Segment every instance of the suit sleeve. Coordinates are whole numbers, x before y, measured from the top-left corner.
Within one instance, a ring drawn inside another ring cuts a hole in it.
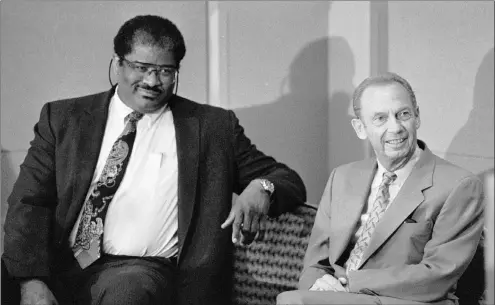
[[[326,186],[319,205],[315,219],[315,221],[310,238],[304,260],[304,266],[299,281],[299,289],[304,290],[308,290],[315,282],[319,278],[326,274],[330,274],[333,275],[334,271],[329,263],[329,234],[330,230],[329,226],[330,220],[331,192],[333,179],[335,174],[335,168],[331,174]]]
[[[431,302],[443,298],[456,283],[471,261],[479,242],[483,226],[482,182],[477,177],[471,176],[464,179],[457,184],[446,197],[445,201],[434,224],[431,238],[426,244],[422,261],[415,265],[394,266],[382,269],[370,269],[358,270],[349,272],[349,288],[351,292],[358,292],[368,289],[381,296],[399,297],[407,295],[410,300],[422,302]]]
[[[34,128],[35,137],[31,142],[26,158],[20,167],[20,173],[14,185],[13,190],[8,199],[9,208],[6,215],[3,259],[10,275],[17,278],[38,277],[49,277],[49,258],[50,228],[56,203],[55,161],[54,157],[56,140],[50,124],[50,105],[46,103],[42,109],[39,121]]]
[[[303,181],[297,173],[284,164],[278,162],[273,158],[264,154],[256,148],[246,136],[243,129],[234,113],[235,112],[229,111],[230,119],[233,133],[233,145],[235,162],[237,169],[236,185],[235,192],[239,194],[252,180],[260,178],[268,180],[274,184],[275,188],[274,199],[270,207],[269,216],[277,216],[287,211],[291,211],[298,205],[303,204],[306,200],[306,190]]]

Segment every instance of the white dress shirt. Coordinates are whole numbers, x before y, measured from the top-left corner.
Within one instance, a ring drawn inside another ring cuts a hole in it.
[[[176,255],[178,248],[178,239],[177,235],[178,221],[177,195],[178,189],[178,165],[175,132],[172,113],[169,108],[165,106],[157,112],[144,115],[137,125],[137,132],[131,156],[124,177],[109,206],[104,222],[103,245],[103,252],[115,255],[144,256],[155,256],[170,257]],[[94,188],[104,166],[113,144],[123,130],[125,125],[124,118],[134,110],[123,104],[116,91],[110,102],[107,123],[97,164],[90,187],[90,191]],[[81,213],[72,231],[69,244],[73,245],[82,213]]]

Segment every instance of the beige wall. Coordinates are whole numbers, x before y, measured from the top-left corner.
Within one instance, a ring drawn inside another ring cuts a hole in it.
[[[416,92],[422,120],[422,125],[419,131],[419,137],[424,140],[434,152],[451,161],[476,173],[494,166],[494,5],[493,1],[479,1],[459,2],[449,1],[413,2],[391,1],[388,8],[389,26],[389,69],[402,75],[408,79]]]
[[[163,15],[175,21],[185,36],[188,49],[181,72],[180,93],[195,100],[233,109],[238,115],[249,137],[264,151],[297,170],[307,185],[309,203],[317,205],[330,171],[338,165],[360,159],[366,154],[366,148],[356,137],[349,123],[349,104],[352,91],[362,79],[378,71],[389,69],[398,72],[410,80],[417,93],[422,117],[421,136],[435,152],[475,172],[493,166],[493,2],[393,2],[378,5],[367,1],[271,1],[147,2],[37,2],[1,1],[1,80],[2,210],[33,134],[32,129],[43,103],[51,100],[90,93],[108,88],[107,73],[108,61],[112,53],[112,39],[121,24],[135,14],[150,13]]]
[[[219,100],[211,100],[214,104],[233,109],[238,116],[248,135],[260,149],[292,167],[300,174],[306,184],[309,203],[317,206],[331,170],[339,165],[364,158],[365,154],[363,145],[354,134],[348,114],[351,95],[357,81],[369,75],[370,57],[369,26],[369,2],[281,1],[240,1],[226,2],[220,1],[217,6],[220,17],[220,31],[224,38],[219,42],[222,55],[219,74],[224,81],[220,85]]]
[[[201,2],[119,2],[115,1],[99,2],[47,2],[3,1],[1,13],[1,104],[2,108],[1,121],[2,125],[1,136],[2,148],[8,150],[26,149],[32,137],[32,126],[37,120],[42,105],[48,101],[94,93],[109,89],[109,84],[107,74],[109,61],[113,53],[113,38],[123,22],[137,14],[160,14],[171,18],[183,32],[188,50],[182,66],[179,93],[204,103],[206,97],[206,69],[205,4]]]

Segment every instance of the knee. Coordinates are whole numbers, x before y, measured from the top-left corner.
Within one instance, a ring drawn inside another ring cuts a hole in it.
[[[132,300],[141,300],[146,302],[148,298],[148,293],[145,287],[141,283],[142,280],[136,274],[129,273],[125,274],[121,274],[117,275],[111,279],[99,282],[93,286],[97,291],[96,299],[99,300],[95,303],[104,305],[123,304],[133,304]]]
[[[282,293],[277,296],[276,303],[278,305],[302,305],[304,304],[300,294],[299,294],[297,290],[295,291],[287,291]]]
[[[130,270],[115,274],[111,279],[108,278],[98,284],[98,292],[96,297],[97,301],[96,304],[107,305],[116,305],[153,304],[171,304],[172,299],[171,296],[164,295],[159,291],[163,287],[158,287],[156,283],[149,277],[139,272]]]

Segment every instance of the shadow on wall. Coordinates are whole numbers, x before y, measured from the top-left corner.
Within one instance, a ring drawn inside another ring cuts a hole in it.
[[[309,204],[317,206],[328,178],[330,170],[339,165],[362,158],[363,154],[362,146],[357,139],[349,122],[348,111],[353,88],[352,83],[354,72],[354,58],[349,45],[343,37],[325,37],[307,44],[296,56],[289,67],[289,73],[282,83],[280,97],[272,101],[248,108],[236,109],[235,111],[248,136],[264,152],[287,164],[301,175],[307,188]]]
[[[352,108],[352,96],[355,88],[353,82],[355,71],[355,60],[351,49],[347,41],[342,37],[331,37],[329,43],[330,49],[329,78],[330,90],[331,94],[329,102],[329,130],[328,145],[329,149],[328,162],[328,167],[330,171],[341,165],[363,159],[365,157],[364,142],[358,138],[351,124],[351,120],[354,115]]]
[[[448,149],[446,157],[448,160],[472,171],[479,172],[488,168],[493,168],[494,146],[494,48],[491,48],[484,57],[478,69],[475,79],[472,108],[466,123],[455,136]],[[485,168],[473,168],[472,159],[481,156],[491,160],[491,165],[478,165],[478,167],[483,166]]]

